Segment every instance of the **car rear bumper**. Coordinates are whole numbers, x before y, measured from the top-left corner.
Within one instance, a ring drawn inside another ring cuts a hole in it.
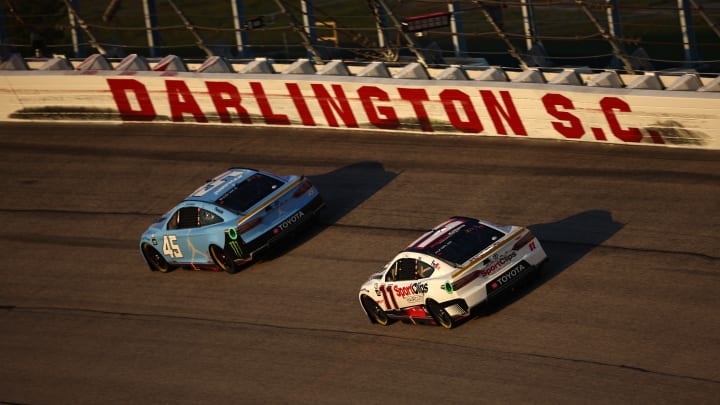
[[[288,218],[277,226],[264,233],[246,244],[246,250],[251,257],[260,251],[278,242],[310,222],[325,205],[324,201],[319,194],[313,200],[301,209],[288,216]]]
[[[526,261],[522,260],[486,284],[486,289],[487,297],[490,298],[499,294],[515,285],[530,275],[538,271],[539,266],[542,265],[542,262],[535,266],[532,265]]]

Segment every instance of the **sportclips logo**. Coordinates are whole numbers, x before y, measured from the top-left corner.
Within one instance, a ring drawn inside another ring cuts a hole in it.
[[[428,289],[427,283],[414,283],[414,284],[406,286],[401,287],[397,285],[394,286],[393,289],[397,297],[402,298],[411,295],[423,294],[427,293]]]
[[[107,84],[123,121],[152,121],[165,118],[165,113],[159,117],[157,110],[169,111],[169,119],[175,122],[183,122],[188,118],[197,123],[218,122],[229,124],[250,124],[319,126],[357,128],[361,125],[386,130],[406,129],[433,132],[437,127],[445,131],[465,133],[529,136],[526,121],[533,121],[532,130],[538,122],[548,124],[543,132],[552,131],[567,139],[591,138],[598,141],[608,141],[611,136],[622,142],[642,142],[644,136],[649,136],[653,143],[661,144],[665,143],[659,131],[646,128],[642,130],[622,124],[620,120],[632,122],[632,107],[619,97],[603,97],[597,101],[573,99],[564,94],[550,93],[519,96],[520,91],[495,90],[467,88],[444,88],[436,94],[429,93],[427,89],[386,86],[286,82],[275,81],[266,83],[241,80],[217,81],[167,79],[162,82],[164,89],[157,89],[154,83],[151,91],[141,80],[129,78],[107,78]],[[518,101],[531,105],[517,106]]]
[[[492,256],[493,263],[481,271],[481,276],[486,276],[492,273],[499,268],[511,262],[513,258],[517,257],[517,252],[512,252],[507,255],[500,255],[496,254]]]

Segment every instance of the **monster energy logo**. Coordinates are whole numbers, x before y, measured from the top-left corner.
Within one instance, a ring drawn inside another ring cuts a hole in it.
[[[229,228],[227,231],[227,236],[231,239],[228,244],[233,251],[233,252],[236,256],[237,257],[243,257],[243,253],[239,243],[238,243],[237,239],[238,235],[236,229],[234,228]]]
[[[237,257],[243,257],[243,254],[242,249],[239,244],[237,240],[233,240],[229,242],[229,246],[230,246],[234,253]]]

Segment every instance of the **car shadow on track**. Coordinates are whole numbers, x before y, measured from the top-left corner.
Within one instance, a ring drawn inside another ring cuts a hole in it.
[[[492,315],[519,300],[563,272],[606,241],[623,228],[624,224],[614,221],[610,212],[601,210],[594,210],[580,213],[556,222],[532,225],[528,226],[538,239],[545,250],[549,260],[544,264],[539,272],[531,276],[512,289],[474,309],[473,315],[465,320]]]
[[[387,171],[381,163],[370,161],[356,163],[342,167],[325,174],[308,177],[318,190],[326,204],[311,224],[294,235],[269,249],[260,256],[258,261],[267,261],[283,255],[300,246],[340,220],[396,178],[398,174]]]

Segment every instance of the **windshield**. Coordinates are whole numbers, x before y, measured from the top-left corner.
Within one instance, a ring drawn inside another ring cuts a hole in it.
[[[277,179],[258,173],[257,173],[238,184],[217,200],[215,203],[228,209],[239,212],[245,212],[274,191],[284,183]]]
[[[478,253],[484,250],[505,234],[495,229],[476,222],[468,222],[462,226],[446,238],[434,245],[428,247],[427,253],[450,262],[458,264],[464,263]]]

